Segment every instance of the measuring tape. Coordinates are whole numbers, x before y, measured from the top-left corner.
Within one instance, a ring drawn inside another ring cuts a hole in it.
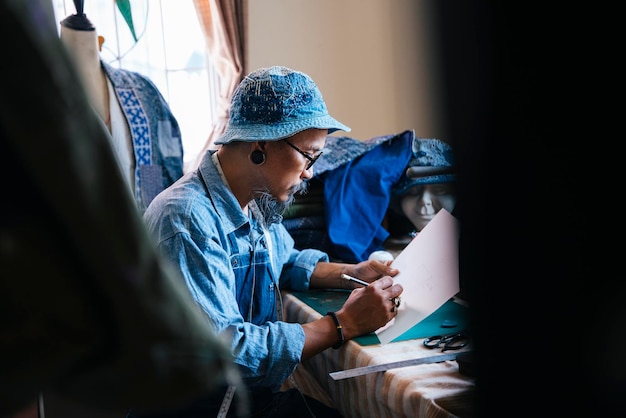
[[[227,416],[228,412],[236,391],[236,386],[230,385],[227,390],[221,403],[217,418],[224,418]]]

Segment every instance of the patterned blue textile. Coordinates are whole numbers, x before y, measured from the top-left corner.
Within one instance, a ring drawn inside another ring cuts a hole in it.
[[[160,192],[183,175],[183,149],[180,128],[168,104],[152,81],[141,74],[127,70],[115,68],[105,62],[101,62],[103,68],[114,88],[120,105],[128,123],[132,139],[135,161],[135,200],[142,214],[154,197]]]
[[[235,141],[253,142],[258,141],[275,141],[293,136],[297,133],[312,128],[327,129],[329,134],[338,130],[349,132],[352,129],[330,116],[322,95],[316,84],[307,74],[282,66],[274,66],[255,70],[248,74],[237,87],[232,96],[228,124],[225,130],[215,144],[219,145]]]
[[[438,139],[432,138],[415,138],[412,145],[413,157],[409,163],[409,167],[453,167],[454,163],[452,147],[450,145]],[[397,196],[401,196],[414,186],[422,184],[430,184],[454,182],[456,178],[455,173],[445,173],[433,175],[427,175],[416,177],[408,177],[406,172],[394,187],[393,194]]]
[[[319,176],[359,157],[382,143],[390,140],[399,134],[392,134],[390,135],[380,136],[364,141],[345,136],[327,136],[326,143],[322,154],[313,167],[314,177]]]

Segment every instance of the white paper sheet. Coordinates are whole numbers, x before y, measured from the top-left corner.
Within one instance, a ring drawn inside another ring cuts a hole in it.
[[[404,290],[401,296],[402,301],[396,317],[386,325],[376,331],[377,336],[382,344],[388,343],[408,330],[434,312],[452,297],[460,291],[458,263],[459,221],[446,210],[442,208],[437,214],[426,226],[405,248],[392,263],[393,267],[398,269],[400,273],[394,277],[394,282],[402,284]]]

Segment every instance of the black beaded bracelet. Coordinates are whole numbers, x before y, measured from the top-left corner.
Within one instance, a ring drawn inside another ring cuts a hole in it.
[[[333,349],[338,349],[342,346],[345,341],[345,340],[342,327],[339,321],[335,312],[330,311],[326,313],[334,320],[339,338],[339,342],[332,346]]]

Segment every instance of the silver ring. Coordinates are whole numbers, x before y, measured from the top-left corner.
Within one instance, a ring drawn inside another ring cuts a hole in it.
[[[395,297],[389,300],[391,300],[393,304],[391,311],[391,312],[395,312],[399,307],[401,303],[401,298],[399,297]]]

